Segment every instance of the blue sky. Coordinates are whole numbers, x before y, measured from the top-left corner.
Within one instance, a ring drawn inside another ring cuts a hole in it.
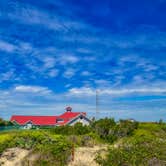
[[[98,117],[114,117],[115,119],[124,118],[133,118],[142,121],[157,121],[161,118],[166,120],[166,20],[166,0],[125,0],[127,1],[113,0],[92,1],[86,0],[42,0],[38,1],[30,0],[1,0],[0,3],[0,106],[0,116],[8,120],[12,114],[56,115],[63,112],[66,105],[71,105],[74,111],[86,111],[90,117],[95,116],[95,94],[96,88],[99,92],[99,113]]]

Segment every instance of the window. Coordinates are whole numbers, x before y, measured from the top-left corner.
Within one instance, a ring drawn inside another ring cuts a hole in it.
[[[57,122],[63,122],[65,120],[63,119],[57,119]]]

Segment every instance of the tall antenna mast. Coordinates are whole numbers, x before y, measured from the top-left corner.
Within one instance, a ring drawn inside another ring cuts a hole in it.
[[[100,91],[96,90],[96,121],[99,117],[98,118],[99,111],[99,92]]]

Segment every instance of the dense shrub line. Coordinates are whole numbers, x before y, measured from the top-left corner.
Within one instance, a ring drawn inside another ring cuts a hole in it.
[[[63,126],[57,127],[50,129],[51,132],[56,134],[69,135],[89,135],[93,136],[94,139],[99,139],[99,137],[101,141],[104,141],[108,143],[112,143],[119,138],[127,136],[132,134],[135,129],[137,129],[138,125],[138,122],[132,122],[128,120],[121,120],[118,122],[114,122],[116,121],[112,118],[105,118],[95,121],[94,121],[89,125],[91,126],[84,126],[80,123],[78,123],[73,126]]]

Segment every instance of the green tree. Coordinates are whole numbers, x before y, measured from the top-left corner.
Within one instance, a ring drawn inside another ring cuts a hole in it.
[[[4,121],[1,117],[0,120],[0,126],[6,126],[6,124],[5,119]]]

